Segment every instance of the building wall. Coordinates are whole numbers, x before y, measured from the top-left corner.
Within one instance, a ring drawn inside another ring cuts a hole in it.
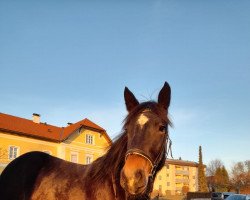
[[[5,132],[0,132],[0,173],[7,164],[13,160],[9,158],[9,150],[10,146],[18,147],[18,156],[31,151],[43,151],[51,155],[68,161],[72,161],[72,158],[76,159],[77,163],[83,164],[87,164],[87,157],[91,157],[91,162],[101,156],[106,152],[106,148],[108,147],[109,143],[103,135],[98,132],[86,129],[81,129],[80,131],[78,130],[62,143],[53,142],[16,135]],[[93,140],[93,144],[86,144],[86,135],[91,135]]]
[[[197,191],[198,187],[197,180],[198,182],[197,174],[198,176],[198,168],[193,166],[183,165],[168,164],[163,167],[161,171],[159,171],[156,177],[154,184],[154,190],[159,192],[162,195],[172,195],[181,194],[182,192],[183,186],[187,186],[191,192]]]
[[[0,160],[1,166],[6,166],[10,161],[11,163],[12,159],[9,159],[9,150],[10,146],[14,146],[19,148],[17,154],[20,155],[32,151],[47,151],[52,153],[50,154],[56,156],[57,154],[56,146],[57,144],[52,142],[44,141],[31,138],[24,137],[16,135],[9,134],[4,132],[0,132],[0,146],[3,156],[0,157]]]

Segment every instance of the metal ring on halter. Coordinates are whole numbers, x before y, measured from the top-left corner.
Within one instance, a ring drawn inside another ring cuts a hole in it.
[[[152,169],[150,175],[149,173],[149,177],[153,178],[155,173],[156,173],[156,171],[157,165],[154,165]]]

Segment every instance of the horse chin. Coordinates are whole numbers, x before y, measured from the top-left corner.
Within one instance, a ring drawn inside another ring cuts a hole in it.
[[[133,197],[137,197],[145,194],[146,192],[147,186],[143,186],[135,189],[133,188],[127,188],[129,187],[124,188],[125,192],[126,192],[127,196]]]
[[[146,196],[145,190],[144,192],[135,194],[133,194],[126,192],[127,199],[130,200],[145,199],[144,197]]]

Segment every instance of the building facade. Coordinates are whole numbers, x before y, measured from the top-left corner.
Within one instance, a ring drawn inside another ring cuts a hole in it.
[[[171,159],[167,159],[165,165],[157,175],[154,184],[154,192],[159,194],[163,196],[168,195],[175,195],[182,194],[188,191],[193,192],[197,191],[198,189],[198,163],[189,161]]]
[[[36,114],[33,114],[33,119],[31,120],[26,119],[2,113],[0,113],[0,172],[15,158],[25,153],[32,151],[42,151],[56,157],[69,161],[81,164],[88,164],[105,153],[107,148],[111,144],[111,140],[104,129],[86,118],[76,123],[68,123],[68,126],[64,127],[59,127],[40,122],[40,115]]]

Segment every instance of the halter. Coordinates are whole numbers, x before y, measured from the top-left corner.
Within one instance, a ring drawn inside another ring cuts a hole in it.
[[[149,180],[148,184],[144,198],[149,200],[150,198],[150,194],[152,191],[153,182],[157,167],[159,165],[162,155],[164,151],[165,139],[166,141],[166,146],[168,145],[168,148],[166,147],[167,151],[166,152],[166,158],[170,152],[170,156],[173,158],[172,154],[172,150],[171,145],[172,147],[172,142],[170,138],[169,137],[167,128],[166,126],[165,133],[163,143],[160,151],[154,162],[152,161],[151,157],[150,157],[141,150],[139,149],[132,149],[128,150],[125,156],[125,160],[126,160],[128,155],[132,155],[132,154],[140,156],[148,160],[152,168],[151,167],[151,172],[149,175]],[[114,174],[112,174],[112,183],[115,199],[116,200],[118,200],[117,194],[116,181]]]
[[[126,160],[129,155],[137,155],[144,158],[144,159],[148,160],[151,166],[151,171],[149,175],[148,185],[146,190],[146,194],[148,197],[152,190],[152,186],[153,182],[156,172],[156,170],[163,156],[165,147],[165,143],[167,143],[167,145],[169,140],[169,148],[166,153],[168,154],[169,150],[171,151],[171,143],[172,143],[169,137],[168,132],[168,128],[166,125],[165,130],[165,132],[162,145],[158,155],[157,156],[155,160],[154,160],[142,150],[136,148],[130,149],[126,152],[125,159]],[[172,156],[172,153],[171,154]]]

